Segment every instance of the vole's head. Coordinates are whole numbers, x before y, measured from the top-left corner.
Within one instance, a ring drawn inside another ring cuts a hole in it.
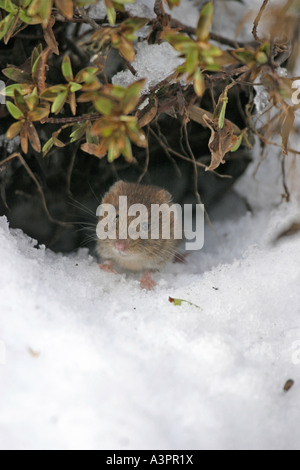
[[[179,240],[174,240],[174,215],[172,211],[170,214],[170,238],[165,240],[162,236],[161,213],[159,217],[160,221],[157,239],[151,239],[151,226],[153,229],[153,221],[151,217],[151,207],[154,203],[160,205],[165,204],[169,206],[172,204],[172,197],[166,190],[153,186],[129,183],[120,181],[113,185],[104,197],[102,201],[103,209],[107,203],[116,210],[111,217],[106,210],[100,217],[99,222],[109,221],[107,227],[110,238],[103,239],[99,239],[97,245],[97,251],[103,259],[111,259],[118,263],[123,268],[136,271],[148,269],[158,269],[167,263],[174,255]],[[122,201],[120,207],[120,196],[126,196],[127,210],[126,217],[122,216]],[[131,207],[137,204],[142,205],[147,209],[140,212],[137,206]],[[137,239],[131,230],[140,235]]]

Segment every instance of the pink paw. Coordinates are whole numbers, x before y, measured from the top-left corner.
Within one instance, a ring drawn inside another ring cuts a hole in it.
[[[113,266],[113,262],[109,261],[108,261],[98,265],[100,269],[106,272],[110,273],[117,274]]]
[[[156,285],[156,283],[152,278],[152,277],[150,273],[145,273],[147,274],[144,274],[140,281],[140,285],[142,289],[149,290],[149,291],[153,289]]]

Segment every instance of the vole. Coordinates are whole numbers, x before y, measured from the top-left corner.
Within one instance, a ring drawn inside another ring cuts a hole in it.
[[[174,223],[177,215],[170,211],[169,227],[170,229],[170,235],[169,239],[164,239],[162,231],[162,217],[160,214],[160,222],[158,239],[151,239],[151,223],[153,229],[153,221],[151,215],[151,208],[154,203],[160,205],[165,204],[169,207],[173,204],[171,194],[167,191],[159,187],[118,181],[109,190],[104,196],[101,205],[109,204],[115,208],[115,217],[113,222],[116,235],[115,239],[98,239],[97,244],[97,251],[103,261],[99,266],[103,270],[115,273],[114,266],[116,265],[126,270],[136,272],[141,272],[142,276],[140,282],[141,288],[151,290],[156,284],[152,277],[153,272],[158,271],[166,265],[173,259],[177,252],[177,248],[182,240],[175,233]],[[120,196],[126,196],[128,208],[135,204],[143,204],[147,209],[148,215],[146,220],[141,219],[139,230],[146,238],[131,239],[129,235],[128,228],[136,216],[131,216],[126,213],[127,216],[126,225],[120,213]],[[122,230],[126,232],[126,239],[119,238]],[[102,214],[99,218],[99,222],[103,221],[106,214]]]

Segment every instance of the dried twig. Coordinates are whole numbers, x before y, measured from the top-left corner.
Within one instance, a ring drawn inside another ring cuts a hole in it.
[[[138,179],[138,183],[142,183],[141,182],[146,174],[147,173],[150,159],[150,155],[149,146],[148,144],[147,147],[145,149],[145,157],[146,155],[145,161],[145,165],[143,171]],[[147,126],[147,139],[149,142],[149,126]]]
[[[198,204],[202,204],[201,198],[198,189],[198,173],[197,162],[195,158],[194,154],[191,148],[189,141],[187,126],[187,121],[185,120],[184,124],[184,128],[186,144],[192,160],[193,161],[194,171],[194,187],[196,199]],[[204,206],[204,212],[210,227],[215,235],[219,244],[222,246],[222,242],[219,236],[214,227],[209,215],[207,211]]]
[[[150,126],[150,132],[153,136],[160,144],[164,150],[177,157],[188,162],[193,164],[193,161],[189,158],[174,150],[163,142]],[[216,172],[216,171],[212,171],[210,172],[221,178],[225,178],[229,179],[233,178],[229,175],[222,175]],[[196,165],[204,169],[206,169],[207,167],[208,166],[196,160]]]
[[[282,173],[282,177],[283,187],[285,192],[284,197],[286,199],[286,203],[290,201],[290,192],[287,185],[286,180],[286,169],[285,165],[286,161],[285,155],[282,155],[281,163]]]
[[[258,37],[257,31],[258,25],[260,21],[264,11],[269,1],[270,0],[264,0],[259,12],[254,21],[253,30],[252,28],[252,33],[256,41],[257,41],[262,44],[263,40]]]

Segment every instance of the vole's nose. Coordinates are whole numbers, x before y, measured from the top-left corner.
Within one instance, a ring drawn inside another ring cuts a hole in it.
[[[118,251],[122,252],[126,251],[127,247],[127,242],[124,240],[120,240],[116,242],[115,246]]]

